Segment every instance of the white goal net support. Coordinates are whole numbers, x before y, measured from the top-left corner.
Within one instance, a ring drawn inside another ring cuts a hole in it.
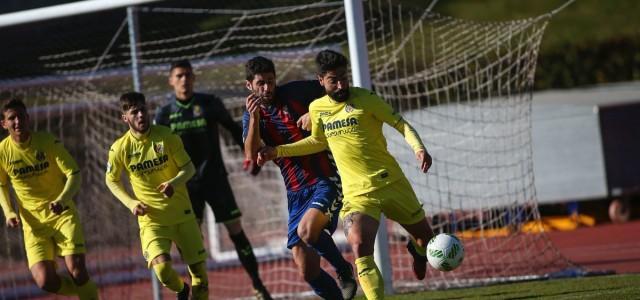
[[[411,272],[411,259],[405,249],[406,234],[397,224],[388,223],[392,277],[395,290],[414,290],[468,286],[541,277],[572,265],[558,253],[541,229],[534,184],[531,148],[531,96],[538,50],[549,16],[506,22],[475,22],[438,15],[427,10],[407,10],[388,1],[364,1],[364,9],[372,83],[375,91],[397,109],[418,131],[435,160],[428,175],[419,172],[412,152],[398,133],[385,127],[389,148],[400,163],[420,199],[435,231],[456,233],[465,243],[466,255],[463,265],[453,272],[443,273],[430,268],[426,281],[416,281]],[[118,96],[132,89],[131,51],[124,12],[122,23],[79,25],[71,32],[61,32],[44,46],[16,40],[15,51],[3,55],[0,87],[3,97],[19,96],[29,105],[34,129],[50,131],[61,139],[82,167],[83,187],[76,200],[83,223],[88,246],[88,266],[105,299],[151,298],[149,275],[142,258],[135,219],[104,186],[107,151],[112,142],[126,130],[119,117]],[[319,50],[329,48],[348,53],[344,7],[339,1],[294,6],[239,10],[138,7],[139,38],[138,49],[143,92],[154,109],[170,100],[171,90],[166,81],[170,62],[190,58],[196,70],[196,91],[217,94],[239,121],[244,108],[244,62],[257,54],[275,60],[278,82],[314,78],[314,57]],[[279,169],[269,163],[256,178],[242,171],[242,151],[222,129],[223,156],[235,196],[243,215],[242,223],[258,257],[263,281],[276,297],[311,295],[310,289],[298,273],[286,248],[287,199]],[[225,229],[214,223],[210,213],[207,227],[203,227],[211,256],[208,265],[211,297],[217,299],[250,297],[250,280],[241,268]],[[0,230],[0,299],[24,299],[43,295],[30,280],[19,230]],[[353,257],[340,230],[333,235],[349,259]],[[20,55],[32,55],[27,63]]]

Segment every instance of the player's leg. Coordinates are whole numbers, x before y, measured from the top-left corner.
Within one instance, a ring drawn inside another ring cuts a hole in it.
[[[158,279],[162,285],[177,293],[178,299],[188,299],[189,287],[182,280],[177,272],[173,269],[170,254],[172,241],[177,234],[175,226],[161,226],[145,225],[140,228],[140,237],[144,256],[147,261],[149,267],[153,269]]]
[[[316,294],[324,299],[343,299],[338,287],[334,279],[320,267],[320,258],[314,249],[310,248],[304,242],[300,241],[292,247],[293,258],[303,279],[310,285]]]
[[[53,293],[70,296],[77,295],[77,289],[71,278],[67,276],[59,276],[56,272],[56,264],[54,260],[55,246],[51,237],[54,234],[52,228],[44,227],[37,230],[27,230],[23,226],[23,232],[25,248],[28,264],[33,278],[37,286],[43,290]]]
[[[77,288],[78,297],[82,300],[93,300],[98,299],[98,290],[96,284],[91,280],[86,267],[85,258],[86,247],[81,224],[77,213],[73,209],[73,214],[70,210],[65,212],[61,215],[57,225],[58,230],[54,235],[54,240],[60,252],[59,254],[64,257],[67,269],[73,281]]]
[[[98,290],[96,284],[92,281],[91,281],[86,267],[84,254],[72,254],[64,257],[66,266],[68,271],[71,276],[73,281],[77,288],[78,297],[82,300],[94,300],[98,299]]]
[[[357,285],[353,273],[353,269],[350,263],[346,261],[337,247],[331,235],[335,230],[337,226],[339,210],[342,206],[339,196],[338,188],[333,182],[327,181],[320,181],[309,189],[309,194],[304,201],[307,208],[298,225],[297,233],[301,240],[312,247],[335,268],[341,287],[343,298],[350,299],[354,297],[357,290]]]
[[[379,191],[379,196],[383,199],[382,204],[383,211],[387,217],[399,223],[410,234],[411,238],[407,244],[407,248],[413,259],[413,270],[417,279],[421,280],[425,278],[427,268],[426,249],[427,244],[434,235],[426,219],[424,211],[411,186],[407,179],[403,178],[387,186]]]
[[[199,226],[196,221],[192,219],[177,225],[177,233],[174,241],[182,257],[183,261],[187,263],[191,279],[192,299],[197,300],[208,299],[208,276],[206,266],[206,261],[207,255]]]
[[[380,272],[373,258],[375,238],[378,229],[380,212],[379,202],[374,193],[367,194],[345,198],[342,209],[340,213],[343,223],[344,230],[348,241],[352,248],[355,258],[355,263],[358,276],[361,287],[367,299],[384,299],[384,283]]]
[[[251,244],[243,230],[242,225],[240,220],[241,214],[234,197],[232,190],[226,177],[222,177],[211,181],[216,183],[214,196],[206,198],[213,211],[217,223],[223,223],[227,230],[230,238],[233,243],[240,261],[243,267],[252,280],[252,284],[257,296],[267,299],[271,298],[259,275],[259,270],[257,261]]]

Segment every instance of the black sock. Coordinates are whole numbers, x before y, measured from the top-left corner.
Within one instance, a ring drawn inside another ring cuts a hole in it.
[[[234,244],[240,261],[244,268],[251,278],[252,282],[254,288],[262,287],[263,284],[259,276],[258,267],[257,261],[255,256],[251,245],[243,230],[237,234],[233,235],[229,235]]]

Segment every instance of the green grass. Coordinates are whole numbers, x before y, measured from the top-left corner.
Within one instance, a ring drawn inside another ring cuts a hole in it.
[[[385,298],[396,300],[423,299],[537,299],[541,298],[548,299],[640,299],[640,274],[628,274],[626,275],[617,275],[589,277],[512,283],[473,288],[455,289],[439,291],[428,291],[424,292],[391,296]],[[362,296],[355,299],[366,299]]]

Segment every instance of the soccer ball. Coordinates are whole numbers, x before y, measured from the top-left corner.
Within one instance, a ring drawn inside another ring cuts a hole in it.
[[[427,246],[427,258],[430,265],[435,268],[441,271],[450,271],[455,269],[462,263],[464,256],[464,249],[460,240],[455,236],[451,234],[441,233],[431,239]]]

